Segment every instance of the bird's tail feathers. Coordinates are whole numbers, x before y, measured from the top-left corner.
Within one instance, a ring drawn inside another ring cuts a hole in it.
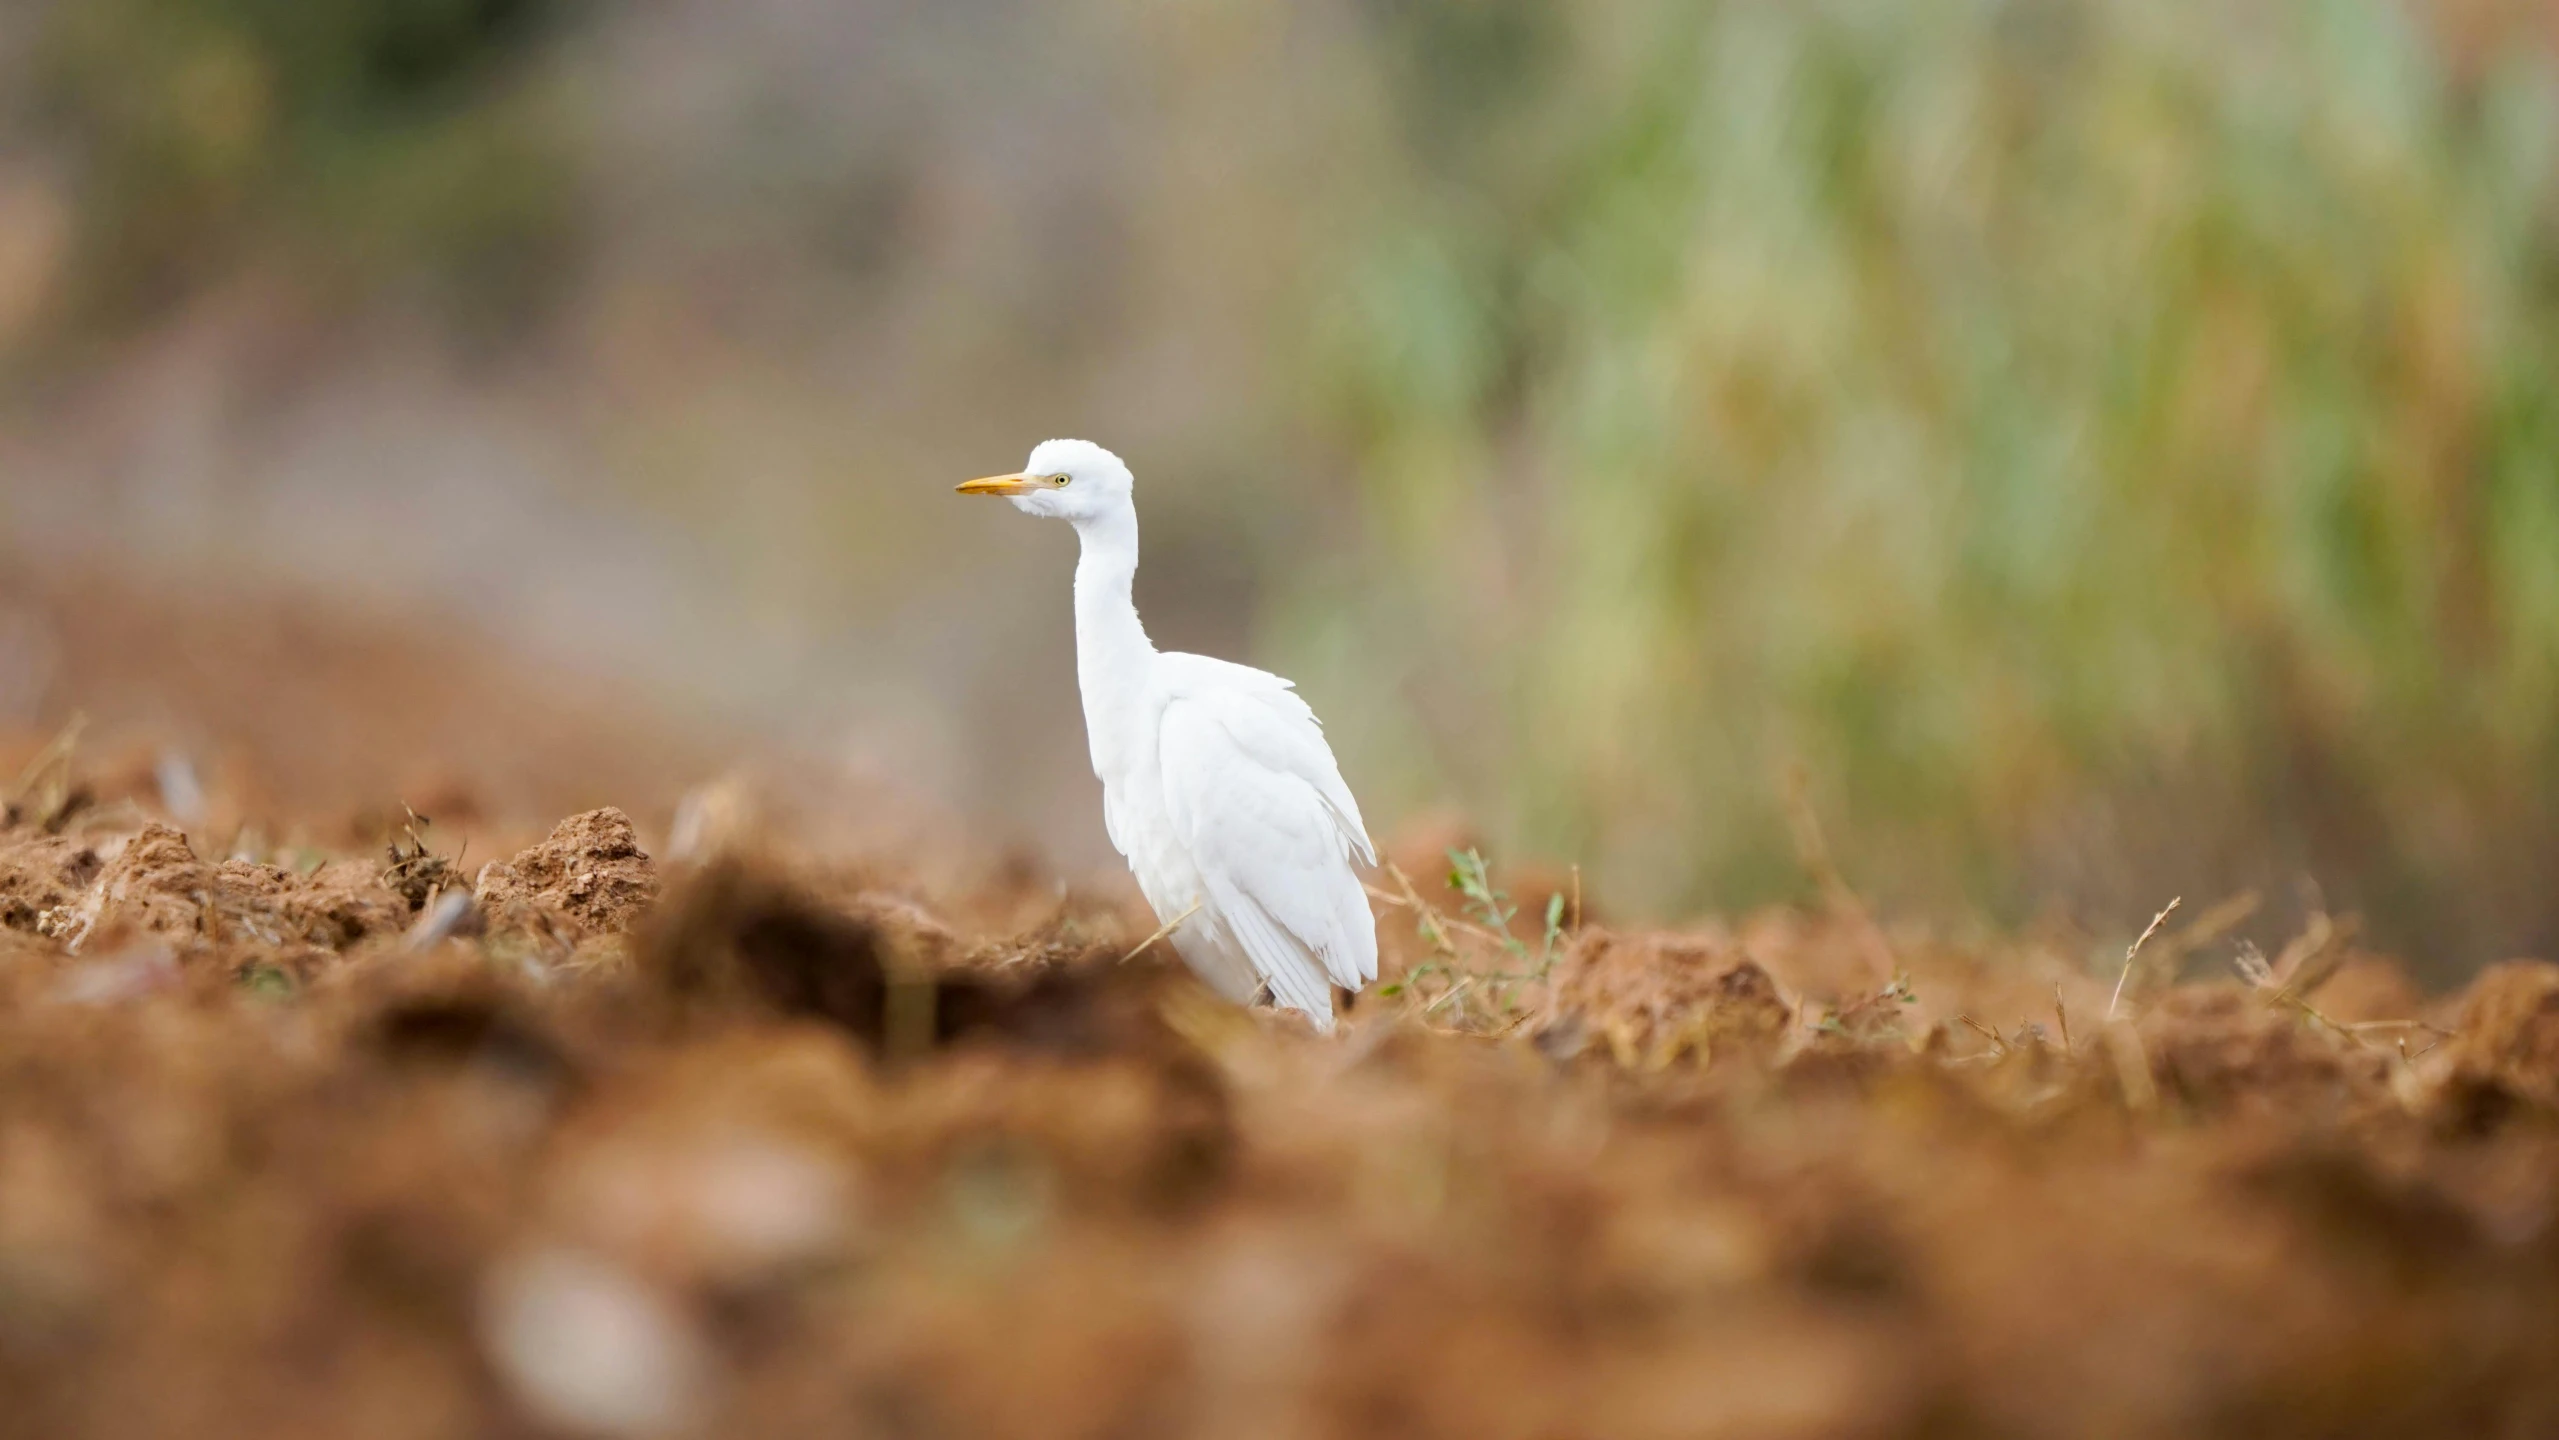
[[[1273,993],[1276,1004],[1305,1013],[1321,1034],[1333,1029],[1332,978],[1314,954],[1276,922],[1256,900],[1233,887],[1219,886],[1218,908]]]

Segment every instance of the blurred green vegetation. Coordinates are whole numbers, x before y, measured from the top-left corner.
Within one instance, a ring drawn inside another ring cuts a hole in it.
[[[60,325],[110,331],[153,314],[250,258],[295,272],[308,289],[356,294],[424,282],[464,319],[507,324],[536,305],[563,254],[572,223],[572,158],[548,93],[527,81],[524,58],[551,27],[558,0],[74,0],[49,6],[34,36],[32,127],[49,134],[75,166],[80,236]]]
[[[1966,896],[2013,915],[2062,890],[2152,909],[2083,869],[2111,866],[2122,884],[2337,883],[2429,953],[2478,939],[2462,902],[2546,891],[2559,867],[2559,90],[2532,11],[2489,36],[2458,36],[2387,0],[2231,6],[2170,0],[1761,5],[1419,0],[1379,7],[1417,182],[1342,284],[1309,361],[1331,436],[1354,461],[1374,549],[1300,594],[1289,621],[1342,733],[1393,738],[1366,769],[1504,802],[1509,842],[1584,858],[1649,902],[1733,902],[1797,888],[1784,776],[1796,765],[1860,879],[1902,896]],[[2554,904],[2529,923],[2550,944]]]

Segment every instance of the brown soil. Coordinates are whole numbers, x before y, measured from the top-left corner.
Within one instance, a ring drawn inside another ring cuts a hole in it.
[[[0,786],[10,781],[75,711],[88,716],[84,803],[108,813],[129,802],[166,810],[165,767],[179,763],[207,792],[205,814],[182,818],[226,839],[246,825],[274,844],[303,836],[332,846],[378,845],[398,832],[406,805],[435,822],[434,836],[449,851],[470,836],[483,859],[536,837],[559,816],[609,803],[659,817],[698,776],[703,755],[691,732],[614,686],[555,664],[545,676],[445,623],[396,613],[366,613],[333,599],[249,589],[214,577],[141,584],[124,572],[0,550],[0,627],[42,658],[27,674],[0,673]]]
[[[622,811],[610,807],[564,820],[547,839],[506,862],[493,863],[481,872],[475,886],[480,907],[503,924],[531,924],[562,928],[579,937],[627,932],[658,896],[660,885],[653,861],[641,848],[635,826]]]
[[[247,854],[220,827],[175,825],[138,793],[130,811],[29,802],[0,832],[0,1436],[1403,1436],[1407,1437],[2548,1436],[2559,1421],[2559,967],[2515,963],[2430,1008],[2380,956],[2290,972],[2325,980],[2182,983],[2110,1008],[2112,968],[2048,937],[1959,944],[1844,913],[1781,912],[1675,932],[1586,926],[1547,950],[1529,915],[1505,944],[1432,880],[1380,908],[1389,982],[1357,1000],[1337,1038],[1213,1000],[1154,952],[1126,961],[1144,919],[1006,861],[973,886],[917,885],[894,856],[826,855],[774,833],[683,856],[616,810],[582,812],[507,860],[459,864],[440,836]],[[87,751],[54,795],[118,784]]]

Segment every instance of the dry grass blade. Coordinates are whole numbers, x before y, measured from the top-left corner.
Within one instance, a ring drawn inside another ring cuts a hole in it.
[[[2252,942],[2242,941],[2231,963],[2244,980],[2253,987],[2262,990],[2278,988],[2272,966],[2266,961],[2261,950]]]
[[[456,888],[442,891],[427,902],[404,938],[405,947],[413,951],[430,949],[461,932],[471,917],[475,908],[472,895],[465,889]]]
[[[1818,816],[1810,798],[1808,774],[1802,762],[1787,765],[1782,786],[1798,860],[1815,880],[1832,912],[1852,921],[1873,961],[1884,975],[1897,974],[1901,968],[1881,927],[1835,863]]]
[[[1470,974],[1460,978],[1447,990],[1424,1007],[1420,1014],[1426,1018],[1440,1009],[1453,1003],[1468,991],[1476,982],[1478,977]]]
[[[2302,933],[2292,939],[2269,968],[2273,982],[2290,994],[2305,996],[2315,990],[2331,976],[2346,957],[2345,940],[2349,938],[2354,927],[2351,920],[2341,923],[2324,913],[2312,914]]]
[[[58,733],[31,759],[5,797],[0,797],[0,814],[10,821],[24,820],[48,831],[55,831],[73,808],[79,792],[72,779],[72,763],[88,724],[86,713],[75,713]]]
[[[1455,959],[1455,948],[1448,935],[1446,918],[1421,898],[1409,879],[1399,867],[1390,862],[1383,869],[1397,881],[1401,894],[1390,893],[1373,886],[1363,886],[1372,897],[1414,911],[1419,932],[1436,953],[1447,959]]]
[[[2110,1022],[2115,1018],[2126,983],[2145,944],[2155,935],[2166,920],[2182,903],[2182,897],[2175,897],[2157,913],[2128,949],[2123,966],[2109,1003],[2106,1017]]]
[[[1481,926],[1448,915],[1422,898],[1407,875],[1391,862],[1383,868],[1398,882],[1401,893],[1388,892],[1373,886],[1363,887],[1373,899],[1415,911],[1425,937],[1437,951],[1452,959],[1457,958],[1452,934],[1462,934],[1498,946],[1505,938]]]
[[[1995,1047],[1998,1054],[2005,1055],[2010,1047],[2006,1039],[1994,1028],[1986,1025],[1967,1014],[1959,1014],[1957,1018],[1959,1022],[1986,1038]]]
[[[1205,901],[1196,901],[1180,915],[1162,925],[1148,937],[1123,955],[1118,963],[1126,965],[1167,937],[1182,924],[1200,911]]]
[[[2411,1019],[2377,1019],[2357,1022],[2336,1022],[2339,1029],[2354,1034],[2378,1031],[2403,1030],[2414,1030],[2442,1039],[2451,1038],[2458,1032],[2429,1022]]]
[[[2158,1105],[2158,1086],[2153,1076],[2149,1055],[2138,1033],[2129,1023],[2109,1023],[2100,1033],[2100,1043],[2107,1053],[2127,1108],[2138,1114],[2151,1112]]]
[[[2269,962],[2255,945],[2242,943],[2232,965],[2267,1004],[2292,1008],[2320,1027],[2362,1045],[2373,1045],[2367,1031],[2417,1029],[2445,1037],[2450,1033],[2420,1022],[2391,1020],[2343,1023],[2332,1019],[2311,1004],[2306,996],[2332,975],[2344,959],[2345,947],[2341,942],[2353,930],[2352,922],[2337,923],[2324,913],[2315,913],[2301,935],[2295,937],[2276,960]],[[2404,1037],[2398,1047],[2404,1052]]]
[[[2176,933],[2159,942],[2152,954],[2164,951],[2171,957],[2183,957],[2216,940],[2255,914],[2261,906],[2262,898],[2258,891],[2248,890],[2228,898],[2208,908]]]

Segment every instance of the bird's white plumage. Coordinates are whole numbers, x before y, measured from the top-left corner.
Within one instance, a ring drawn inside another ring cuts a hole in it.
[[[1050,441],[1035,450],[1020,476],[973,483],[1012,498],[1019,509],[1074,521],[1083,547],[1076,580],[1078,667],[1094,767],[1104,787],[1106,829],[1161,921],[1176,924],[1172,943],[1196,972],[1228,998],[1247,1002],[1266,989],[1274,1003],[1306,1013],[1321,1030],[1332,1027],[1332,986],[1356,991],[1378,973],[1374,922],[1356,866],[1376,861],[1360,813],[1311,709],[1286,680],[1259,670],[1202,656],[1155,651],[1138,621],[1130,593],[1137,557],[1133,486],[1117,457],[1083,441]]]

